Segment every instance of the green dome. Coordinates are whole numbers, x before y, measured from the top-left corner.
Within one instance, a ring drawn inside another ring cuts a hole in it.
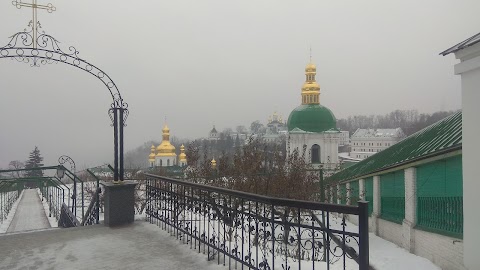
[[[287,125],[288,127],[288,131],[298,128],[305,131],[312,132],[322,132],[336,127],[336,119],[333,113],[328,108],[318,104],[309,104],[307,105],[301,105],[296,108],[291,112],[289,116]]]

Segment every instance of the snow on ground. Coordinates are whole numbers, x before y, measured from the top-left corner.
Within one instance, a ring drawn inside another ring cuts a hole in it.
[[[52,212],[51,216],[50,213],[50,208],[49,203],[45,198],[42,202],[41,200],[43,208],[48,220],[50,227],[54,227],[52,228],[58,227],[58,223],[57,219]],[[40,200],[42,199],[42,195],[39,189],[37,189],[38,197],[39,195]]]
[[[404,249],[390,242],[379,237],[372,233],[369,233],[369,246],[370,264],[377,270],[385,269],[392,270],[409,270],[413,269],[432,270],[442,270],[440,268],[427,259],[410,253]],[[341,227],[342,220],[339,216],[331,215],[330,220],[330,227],[342,231],[342,225]],[[346,221],[346,231],[358,233],[358,226]],[[351,246],[354,248],[358,251],[358,246]]]
[[[27,189],[23,191],[23,196],[21,200],[16,209],[15,214],[7,230],[7,233],[14,232],[30,230],[35,230],[48,228],[50,227],[39,197],[35,189]]]
[[[409,253],[404,249],[371,233],[369,239],[370,249],[370,264],[375,267],[376,270],[412,270],[416,269],[427,270],[441,270],[441,268],[435,265],[430,261],[422,257]]]
[[[130,269],[148,269],[223,270],[227,269],[222,265],[218,266],[215,261],[207,261],[206,255],[201,254],[185,245],[180,244],[176,239],[157,227],[146,222],[139,221],[127,226],[111,228],[100,225],[66,229],[57,229],[14,234],[7,234],[0,236],[0,269]]]
[[[24,192],[24,190],[22,190],[22,191],[16,202],[13,204],[11,209],[6,219],[0,225],[0,234],[3,233],[5,233],[10,225],[10,224],[14,217],[17,207],[23,196]]]

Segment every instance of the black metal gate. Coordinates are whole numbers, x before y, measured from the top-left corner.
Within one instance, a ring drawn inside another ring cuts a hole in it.
[[[149,221],[156,224],[199,253],[207,254],[209,260],[216,260],[218,264],[228,265],[229,269],[316,269],[360,269],[365,270],[369,268],[368,221],[368,202],[359,202],[357,207],[268,197],[242,192],[147,174],[146,189],[146,214]],[[346,215],[358,216],[359,226],[355,226],[346,222]]]

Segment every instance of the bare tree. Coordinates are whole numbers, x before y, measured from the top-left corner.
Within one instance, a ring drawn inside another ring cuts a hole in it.
[[[14,160],[9,162],[9,169],[16,170],[20,169],[24,169],[25,168],[25,164],[22,162],[18,160]],[[18,178],[22,177],[24,173],[20,171],[15,171],[17,172],[11,172],[11,177],[15,177]]]

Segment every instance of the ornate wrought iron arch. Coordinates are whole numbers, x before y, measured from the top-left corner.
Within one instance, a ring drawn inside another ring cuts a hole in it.
[[[108,90],[112,98],[112,103],[108,111],[114,130],[114,180],[124,181],[123,146],[123,130],[127,118],[129,114],[128,105],[123,99],[120,92],[115,83],[107,73],[93,64],[79,57],[79,51],[73,46],[69,46],[67,51],[63,51],[59,45],[60,42],[52,36],[43,32],[34,39],[33,30],[34,26],[31,21],[28,26],[29,30],[26,29],[11,36],[8,44],[0,48],[0,59],[9,59],[28,64],[33,67],[39,67],[46,64],[61,63],[75,67],[84,71],[94,76],[102,82]],[[36,29],[41,28],[39,22]]]

